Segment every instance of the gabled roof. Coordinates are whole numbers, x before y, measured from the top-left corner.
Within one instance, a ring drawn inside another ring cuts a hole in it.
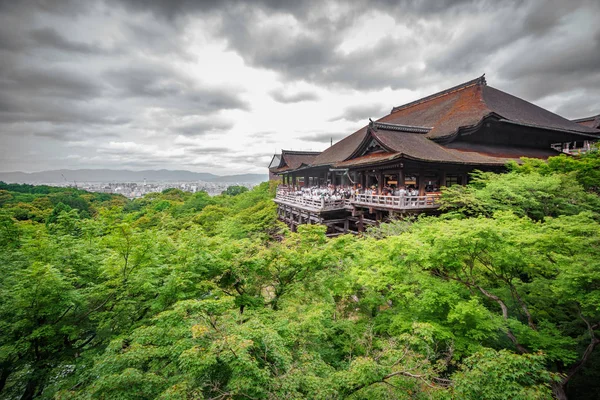
[[[600,129],[600,114],[596,115],[584,118],[576,119],[572,120],[572,122],[591,128],[596,129]]]
[[[332,164],[337,167],[345,167],[386,162],[399,158],[409,159],[428,162],[432,161],[444,163],[486,165],[502,166],[511,160],[517,160],[523,156],[535,158],[541,157],[545,158],[560,153],[550,148],[544,149],[519,148],[503,146],[481,145],[469,143],[453,142],[449,146],[441,145],[430,139],[424,134],[404,131],[400,133],[393,125],[375,127],[375,123],[369,125],[360,147],[374,140],[388,151],[349,158]]]
[[[277,169],[278,168],[281,161],[281,154],[274,154],[272,158],[268,168],[271,170]]]
[[[316,156],[320,154],[320,152],[306,151],[300,151],[282,150],[280,162],[275,172],[282,172],[288,170],[294,170],[299,168],[305,165],[310,165],[314,160]]]
[[[476,125],[486,116],[495,115],[504,120],[543,128],[588,134],[593,132],[569,120],[524,100],[489,86],[483,76],[478,78],[407,104],[393,108],[391,113],[379,121],[386,122],[433,127],[427,136],[435,140],[451,137],[456,134],[459,128]]]
[[[375,122],[377,130],[386,130],[378,127],[397,126],[392,130],[398,134],[383,134],[382,141],[394,141],[398,147],[416,146],[433,151],[430,141],[447,143],[452,142],[460,130],[481,126],[485,118],[492,117],[501,122],[542,129],[549,131],[556,131],[588,138],[597,135],[597,131],[569,120],[533,104],[487,85],[486,78],[483,76],[392,109],[390,113]],[[365,126],[327,149],[314,159],[313,165],[332,165],[348,160],[349,156],[356,155],[356,150],[364,141],[370,127]],[[411,138],[407,135],[398,132],[407,132],[406,127],[418,128],[419,138]]]

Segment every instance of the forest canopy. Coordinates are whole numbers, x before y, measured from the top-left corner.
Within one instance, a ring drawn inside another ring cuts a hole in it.
[[[600,357],[597,350],[600,321],[600,158],[597,151],[578,157],[558,156],[547,161],[531,160],[509,166],[507,174],[474,172],[468,186],[452,186],[442,194],[442,214],[392,222],[371,229],[365,234],[327,238],[324,227],[306,224],[293,233],[275,217],[274,184],[264,183],[249,191],[234,186],[218,196],[169,190],[131,201],[116,195],[89,193],[74,189],[0,184],[0,399],[430,399],[538,399],[563,398],[596,399],[600,389]]]

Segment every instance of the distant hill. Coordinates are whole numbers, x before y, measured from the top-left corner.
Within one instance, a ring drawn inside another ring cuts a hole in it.
[[[209,173],[200,173],[183,170],[146,170],[140,171],[122,170],[100,169],[82,169],[72,170],[63,169],[59,170],[53,170],[30,173],[18,172],[0,172],[0,180],[9,183],[61,183],[67,181],[70,183],[77,182],[141,182],[145,179],[149,182],[204,181],[209,182],[238,183],[259,183],[268,180],[268,174],[252,174],[230,175],[220,176]]]

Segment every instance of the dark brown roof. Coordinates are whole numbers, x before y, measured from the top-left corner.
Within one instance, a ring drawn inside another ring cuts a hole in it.
[[[572,122],[591,128],[596,129],[600,129],[600,114],[598,115],[592,116],[584,118],[576,119],[572,120]]]
[[[398,132],[404,129],[398,128],[387,134],[381,127],[376,135],[381,138],[381,143],[394,142],[390,147],[396,147],[398,152],[413,153],[418,159],[438,159],[443,162],[450,159],[473,160],[487,161],[472,155],[467,156],[457,151],[434,145],[429,139],[448,142],[454,138],[460,129],[478,126],[487,117],[491,116],[503,122],[584,136],[597,135],[597,131],[564,118],[538,106],[489,86],[483,76],[476,79],[398,107],[394,107],[390,113],[375,122],[375,128],[388,124],[421,129],[426,134],[418,134],[414,137]],[[367,125],[324,151],[313,160],[313,165],[333,165],[346,160],[353,155],[364,140],[368,131]]]
[[[589,134],[594,132],[569,120],[517,97],[486,85],[484,77],[476,79],[424,98],[420,100],[392,109],[391,113],[379,120],[383,122],[433,127],[427,136],[432,139],[440,139],[450,137],[456,134],[459,128],[477,125],[483,118],[489,115],[495,115],[501,119],[538,127],[562,130],[578,133]]]
[[[538,106],[489,86],[483,87],[483,99],[487,107],[494,113],[509,121],[521,123],[527,125],[586,134],[594,134],[593,131]]]
[[[363,142],[368,142],[373,138],[389,151],[388,152],[370,154],[335,163],[336,167],[360,166],[366,164],[375,164],[389,161],[399,158],[457,164],[494,165],[501,166],[512,160],[517,160],[521,157],[544,158],[560,154],[551,148],[547,149],[517,148],[505,146],[487,145],[459,142],[454,142],[447,145],[441,145],[427,138],[425,134],[401,132],[389,129],[372,129],[370,126]]]
[[[313,164],[314,166],[323,165],[327,165],[342,161],[350,156],[362,142],[367,132],[367,127],[365,126],[354,133],[338,142],[325,150],[314,159]]]
[[[320,152],[306,151],[300,151],[282,150],[281,156],[281,160],[279,165],[275,172],[283,172],[289,170],[294,170],[299,168],[304,165],[310,165],[314,160],[316,156],[320,154]]]

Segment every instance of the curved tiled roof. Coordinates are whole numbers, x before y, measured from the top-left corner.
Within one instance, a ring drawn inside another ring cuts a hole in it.
[[[545,158],[560,153],[550,148],[546,149],[518,148],[514,147],[486,145],[461,142],[454,142],[447,146],[439,144],[429,139],[423,134],[403,132],[399,133],[392,129],[380,129],[375,130],[369,129],[365,141],[369,142],[369,137],[374,139],[390,152],[369,154],[332,164],[339,167],[359,166],[366,164],[375,164],[390,161],[401,157],[407,159],[445,163],[460,164],[490,165],[501,166],[512,160],[519,160],[520,157]]]
[[[275,172],[282,172],[288,170],[294,170],[299,168],[304,165],[308,165],[312,164],[314,160],[321,152],[305,151],[300,151],[282,150],[280,161],[279,165]]]
[[[489,86],[483,76],[476,79],[398,107],[394,107],[390,113],[375,122],[375,128],[389,124],[422,129],[428,133],[415,137],[405,133],[394,132],[402,128],[392,129],[388,135],[380,127],[377,134],[384,146],[397,148],[401,151],[410,147],[412,152],[426,153],[426,149],[431,152],[426,160],[438,155],[441,162],[462,155],[438,145],[432,141],[452,141],[460,129],[479,126],[486,117],[492,116],[504,122],[555,131],[560,131],[585,137],[596,136],[598,131],[576,123],[519,98]],[[332,165],[343,162],[353,155],[364,140],[368,132],[367,125],[324,151],[314,159],[312,165]],[[386,146],[387,142],[394,142],[394,146]]]

